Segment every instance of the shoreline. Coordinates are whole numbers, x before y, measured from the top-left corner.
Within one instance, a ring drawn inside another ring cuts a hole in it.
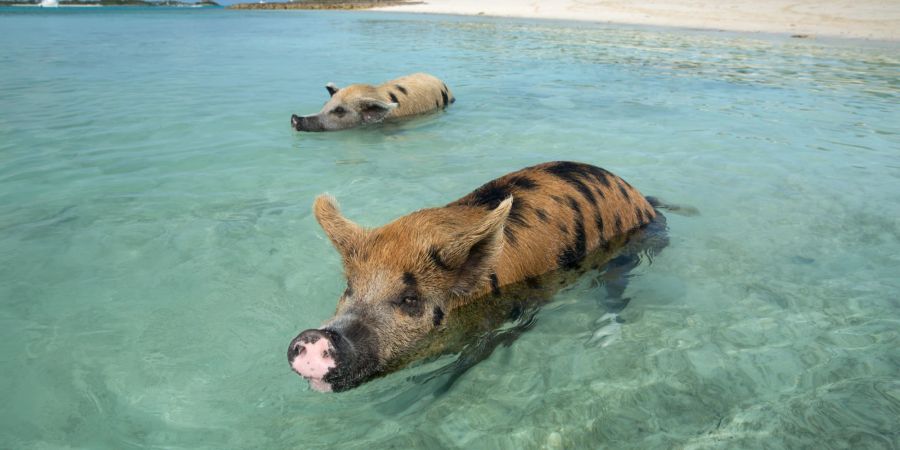
[[[375,11],[429,14],[563,20],[630,25],[643,25],[733,32],[786,34],[796,37],[831,37],[900,42],[900,3],[889,0],[761,0],[754,2],[730,0],[642,0],[637,2],[625,0],[538,0],[526,3],[516,0],[493,0],[489,2],[470,0],[428,0],[421,3],[371,8]]]
[[[237,3],[226,6],[227,9],[242,10],[372,10],[386,7],[418,4],[418,1],[408,0],[305,0],[292,2],[278,1],[269,3],[262,0],[255,3]]]

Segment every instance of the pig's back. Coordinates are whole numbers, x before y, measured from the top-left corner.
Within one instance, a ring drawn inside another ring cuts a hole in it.
[[[399,105],[388,117],[397,118],[421,114],[445,108],[454,102],[455,98],[449,88],[439,79],[431,75],[423,73],[418,73],[394,79],[377,87],[384,98]]]
[[[586,164],[571,162],[550,162],[522,169],[491,181],[448,206],[469,206],[491,210],[511,194],[515,198],[504,228],[505,244],[495,269],[498,286],[513,283],[561,268],[572,268],[589,253],[602,247],[608,250],[631,231],[652,221],[656,213],[641,193],[619,177],[601,168]]]

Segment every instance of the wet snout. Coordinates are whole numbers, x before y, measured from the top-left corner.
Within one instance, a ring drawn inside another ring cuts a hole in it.
[[[295,114],[292,114],[291,121],[292,128],[298,131],[317,132],[325,130],[318,116],[315,115],[311,116],[299,116]]]
[[[334,340],[334,333],[326,330],[319,330],[312,329],[301,332],[290,344],[288,351],[288,360],[293,370],[308,380],[313,389],[323,392],[328,392],[332,390],[331,384],[323,380],[329,371],[336,366]]]

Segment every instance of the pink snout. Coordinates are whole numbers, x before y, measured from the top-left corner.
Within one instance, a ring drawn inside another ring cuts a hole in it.
[[[332,388],[330,383],[324,381],[323,379],[336,364],[333,356],[334,350],[328,338],[322,333],[317,330],[307,330],[300,334],[291,344],[288,352],[289,362],[293,370],[308,380],[311,388],[321,392],[330,392]]]

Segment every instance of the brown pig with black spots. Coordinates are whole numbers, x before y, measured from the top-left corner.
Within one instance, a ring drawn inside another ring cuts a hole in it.
[[[397,78],[377,86],[366,84],[354,84],[341,88],[329,82],[325,87],[331,97],[325,104],[319,113],[305,116],[292,115],[291,121],[292,127],[298,131],[307,131],[311,132],[343,130],[376,123],[404,119],[441,110],[455,102],[455,98],[446,84],[435,76],[424,73],[418,73]]]
[[[314,390],[337,391],[350,389],[372,378],[388,373],[426,355],[421,342],[453,325],[451,319],[459,308],[499,297],[518,283],[539,287],[543,275],[553,272],[572,272],[591,253],[600,253],[599,262],[609,261],[624,246],[629,235],[653,222],[659,214],[643,195],[623,179],[599,167],[575,162],[550,162],[518,170],[487,183],[467,195],[444,206],[418,210],[377,228],[363,228],[342,215],[332,197],[320,195],[313,204],[315,217],[341,257],[348,286],[339,299],[334,316],[317,329],[304,330],[289,344],[288,357],[292,370],[307,379]]]

